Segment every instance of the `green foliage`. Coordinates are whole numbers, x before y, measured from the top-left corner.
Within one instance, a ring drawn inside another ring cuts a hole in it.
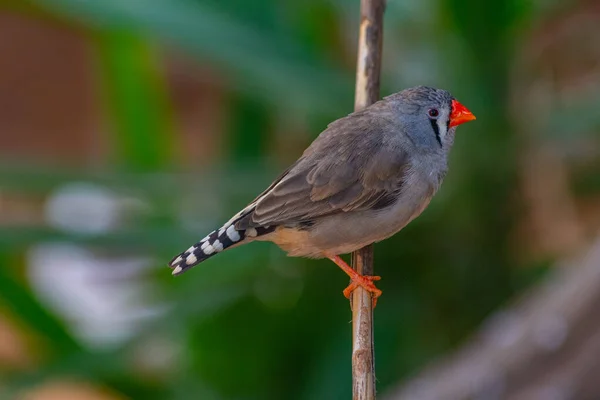
[[[97,42],[106,91],[107,103],[111,108],[110,114],[114,116],[114,137],[112,143],[116,153],[115,161],[130,170],[143,172],[160,170],[170,163],[170,148],[173,144],[169,136],[168,116],[170,111],[162,76],[157,64],[157,57],[151,50],[145,41],[126,30],[99,31]]]

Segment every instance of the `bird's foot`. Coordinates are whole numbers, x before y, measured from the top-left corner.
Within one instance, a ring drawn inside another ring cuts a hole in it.
[[[372,297],[373,308],[375,308],[377,301],[378,297],[382,294],[381,290],[377,289],[373,282],[378,281],[382,278],[379,276],[373,276],[359,275],[358,276],[352,280],[352,282],[344,289],[343,293],[345,297],[349,299],[355,289],[360,286],[361,287],[370,293],[371,293]]]
[[[329,257],[330,261],[331,260],[343,270],[350,277],[352,281],[348,287],[343,292],[344,296],[349,299],[352,293],[357,287],[361,287],[372,295],[373,309],[376,305],[378,297],[382,294],[381,290],[377,289],[373,282],[382,279],[378,276],[372,276],[362,275],[346,264],[339,256]]]

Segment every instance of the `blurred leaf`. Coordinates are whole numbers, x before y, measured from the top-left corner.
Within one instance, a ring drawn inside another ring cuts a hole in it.
[[[34,3],[75,19],[101,30],[129,30],[162,38],[175,44],[202,58],[207,58],[224,70],[224,74],[234,80],[234,88],[266,100],[273,105],[281,104],[321,112],[340,112],[340,104],[352,105],[352,75],[332,68],[321,60],[311,58],[301,44],[281,32],[264,30],[252,26],[246,21],[218,11],[208,4],[190,0],[154,0],[150,2],[143,0],[28,0]]]
[[[158,67],[158,61],[151,49],[142,39],[123,31],[108,31],[97,35],[100,58],[106,92],[108,107],[114,117],[113,146],[118,164],[134,171],[154,171],[168,165],[173,156],[172,152],[174,145],[170,139],[173,135],[168,135],[170,126],[169,120],[170,108],[163,79],[163,74]]]
[[[34,332],[42,334],[41,339],[48,342],[47,344],[51,354],[54,356],[64,356],[78,352],[81,348],[77,341],[71,335],[63,322],[43,306],[35,297],[32,291],[23,282],[16,279],[14,275],[15,268],[8,268],[11,264],[10,259],[5,252],[0,255],[0,299],[11,311],[12,316],[17,318]]]
[[[230,161],[236,165],[245,165],[251,162],[258,164],[268,145],[270,122],[270,114],[268,109],[264,104],[248,96],[239,95],[232,99],[230,123],[228,128],[229,134],[229,139],[227,145]]]
[[[164,389],[148,380],[139,377],[134,374],[129,373],[124,354],[120,348],[119,351],[91,352],[83,351],[67,355],[49,362],[36,370],[17,374],[11,374],[8,384],[0,388],[0,398],[13,399],[20,398],[22,392],[54,380],[67,377],[71,379],[81,379],[95,383],[108,385],[117,390],[124,395],[136,399],[141,398],[151,400],[165,399]]]
[[[223,268],[221,275],[226,275],[225,279],[219,282],[209,279],[187,279],[172,298],[174,308],[172,312],[166,313],[161,317],[150,322],[140,329],[140,334],[115,348],[93,351],[74,347],[69,352],[58,355],[33,372],[12,374],[9,382],[0,393],[10,397],[26,388],[39,385],[46,381],[64,376],[85,378],[99,383],[110,384],[125,394],[133,395],[133,398],[162,399],[165,395],[160,392],[160,387],[148,382],[142,377],[137,377],[131,374],[131,354],[146,338],[158,335],[170,336],[180,328],[187,328],[191,320],[197,324],[210,319],[218,311],[240,299],[247,291],[235,283],[242,276],[233,269]],[[61,336],[56,329],[41,330],[48,327],[43,318],[38,316],[39,320],[32,327],[36,331],[45,332],[54,343]],[[12,296],[7,297],[11,304],[25,304]],[[210,285],[218,282],[218,288],[203,288],[198,282]],[[191,387],[201,391],[196,378]],[[4,285],[0,282],[0,290],[7,288],[3,279]],[[238,264],[245,268],[252,264]],[[203,291],[198,294],[198,288]],[[233,281],[231,285],[226,282]]]

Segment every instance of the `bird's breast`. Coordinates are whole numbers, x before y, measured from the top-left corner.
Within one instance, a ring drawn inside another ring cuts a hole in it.
[[[407,187],[398,194],[398,199],[388,207],[378,210],[368,210],[340,213],[318,219],[310,228],[300,230],[296,228],[283,228],[268,239],[273,241],[293,256],[321,257],[349,253],[372,243],[386,239],[399,231],[422,212],[428,205],[435,191],[433,186],[426,184],[420,184]]]

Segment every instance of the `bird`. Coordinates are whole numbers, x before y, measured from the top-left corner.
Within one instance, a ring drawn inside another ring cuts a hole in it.
[[[391,237],[423,212],[440,186],[448,170],[448,156],[454,142],[457,126],[477,118],[447,91],[427,86],[415,86],[387,96],[367,107],[336,120],[329,124],[294,163],[272,182],[270,186],[224,224],[172,259],[169,264],[173,275],[179,275],[211,257],[226,250],[255,241],[272,241],[292,257],[328,258],[341,268],[351,279],[351,283],[342,293],[349,299],[353,290],[359,286],[371,293],[374,305],[382,292],[373,284],[381,277],[362,275],[350,267],[340,256]]]

